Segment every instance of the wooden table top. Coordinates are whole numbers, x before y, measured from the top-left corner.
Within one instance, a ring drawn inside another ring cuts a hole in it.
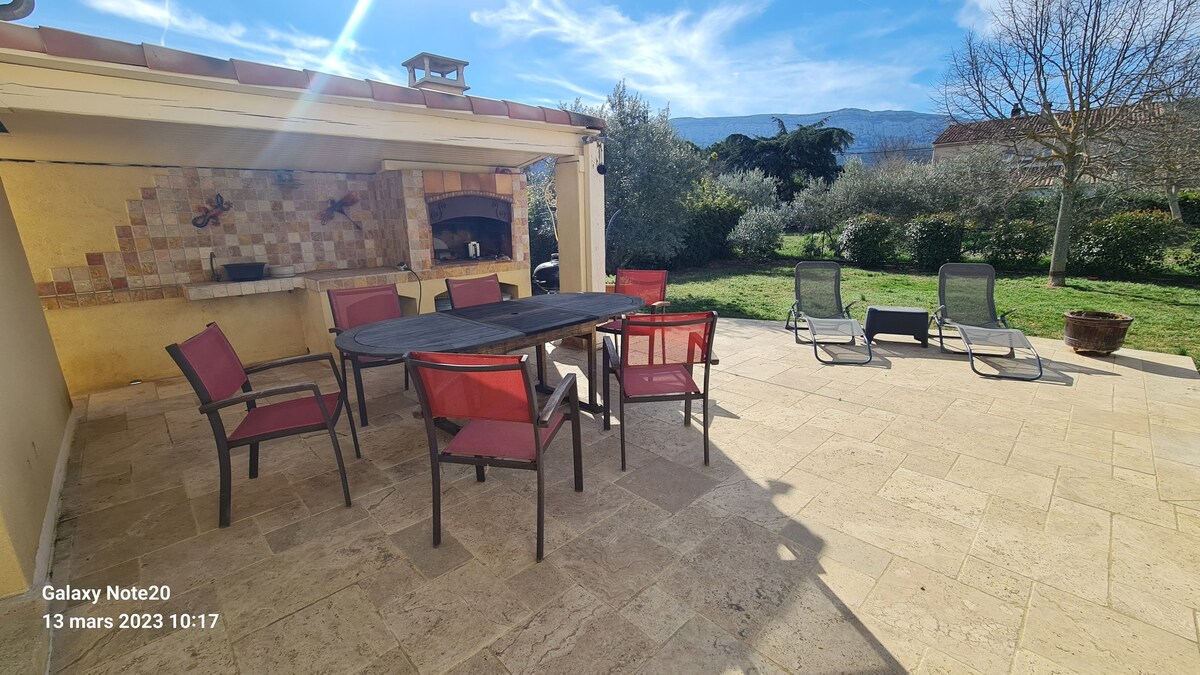
[[[529,336],[579,326],[604,322],[639,309],[645,303],[638,297],[611,293],[565,293],[529,297],[504,302],[406,317],[364,325],[342,333],[334,340],[338,349],[349,354],[388,358],[404,357],[413,351],[461,352],[484,348]]]

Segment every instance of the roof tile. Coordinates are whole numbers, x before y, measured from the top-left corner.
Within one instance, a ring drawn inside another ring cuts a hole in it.
[[[144,43],[142,46],[148,67],[155,70],[236,80],[238,75],[231,61]]]
[[[421,90],[425,100],[425,105],[429,108],[434,109],[455,110],[472,111],[471,104],[467,97],[429,90]]]
[[[484,98],[472,96],[467,96],[472,112],[477,115],[499,116],[506,117],[509,115],[509,108],[504,102],[493,99]]]
[[[0,48],[5,48],[44,53],[46,49],[40,32],[37,28],[24,26],[7,22],[0,22]]]
[[[418,105],[425,106],[425,100],[420,90],[416,89],[372,80],[368,80],[373,98],[378,101],[394,103]]]
[[[39,30],[47,53],[56,56],[147,67],[146,57],[141,46],[129,43],[42,26]]]
[[[567,125],[572,124],[571,116],[567,111],[559,109],[547,108],[542,108],[545,118],[548,123]]]
[[[254,62],[231,59],[236,72],[238,81],[244,84],[285,87],[305,89],[308,87],[308,75],[302,71]]]
[[[308,88],[311,92],[327,95],[342,96],[362,98],[373,98],[372,90],[370,84],[364,80],[351,78],[309,70],[304,70],[309,79]]]
[[[601,129],[605,128],[605,123],[603,119],[573,111],[566,111],[570,118],[572,125],[585,127],[591,129]]]
[[[1039,115],[1027,115],[1016,117],[986,120],[952,125],[945,130],[933,141],[933,146],[960,143],[977,143],[993,141],[1009,141],[1026,137],[1031,133],[1039,133],[1049,128],[1049,123]],[[1123,116],[1122,124],[1143,125],[1151,123],[1160,117],[1162,113],[1161,107],[1155,104],[1139,104],[1122,107],[1115,107],[1093,110],[1088,113],[1090,118],[1106,123]],[[1069,113],[1059,112],[1054,115],[1063,123],[1068,123],[1071,119]]]
[[[539,107],[506,100],[504,103],[507,105],[507,113],[510,118],[515,119],[543,122],[547,121],[545,110]]]

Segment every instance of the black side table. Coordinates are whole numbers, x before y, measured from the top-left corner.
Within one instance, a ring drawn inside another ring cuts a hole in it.
[[[928,335],[929,315],[926,309],[913,307],[879,306],[870,306],[867,310],[864,331],[867,340],[871,342],[877,334],[887,334],[910,335],[920,342],[923,348],[928,347]]]

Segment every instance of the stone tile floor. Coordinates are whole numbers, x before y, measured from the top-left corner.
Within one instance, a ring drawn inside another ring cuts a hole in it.
[[[424,434],[397,370],[368,370],[372,424],[361,432],[364,459],[348,462],[354,507],[342,507],[328,439],[319,435],[264,445],[260,478],[247,480],[245,451],[235,460],[234,525],[217,530],[216,469],[211,433],[181,379],[90,395],[70,460],[51,583],[84,587],[166,584],[173,594],[166,602],[55,603],[72,617],[114,616],[129,611],[220,613],[215,629],[61,629],[51,637],[52,672],[461,672],[914,672],[995,673],[1200,672],[1197,626],[1200,591],[1200,381],[1189,358],[1127,350],[1107,358],[1082,358],[1054,341],[1033,340],[1046,359],[1047,376],[1038,383],[987,380],[970,373],[964,358],[906,342],[884,342],[871,366],[822,366],[777,323],[722,319],[717,332],[721,365],[713,371],[713,462],[702,466],[699,426],[684,427],[678,403],[629,408],[629,472],[619,471],[616,436],[585,417],[585,492],[571,491],[569,434],[556,441],[547,460],[547,560],[534,564],[533,474],[495,469],[479,484],[470,469],[446,471],[443,545],[431,548],[428,462]],[[39,634],[41,607],[16,599],[0,606],[0,653],[10,665]],[[579,370],[580,352],[559,348],[552,354],[559,371]],[[310,370],[273,375],[281,379],[329,376]]]

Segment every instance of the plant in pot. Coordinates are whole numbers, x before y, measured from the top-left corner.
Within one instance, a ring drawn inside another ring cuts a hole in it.
[[[1091,352],[1107,355],[1120,348],[1133,321],[1133,317],[1126,315],[1107,312],[1078,310],[1064,312],[1064,342],[1076,352]]]

